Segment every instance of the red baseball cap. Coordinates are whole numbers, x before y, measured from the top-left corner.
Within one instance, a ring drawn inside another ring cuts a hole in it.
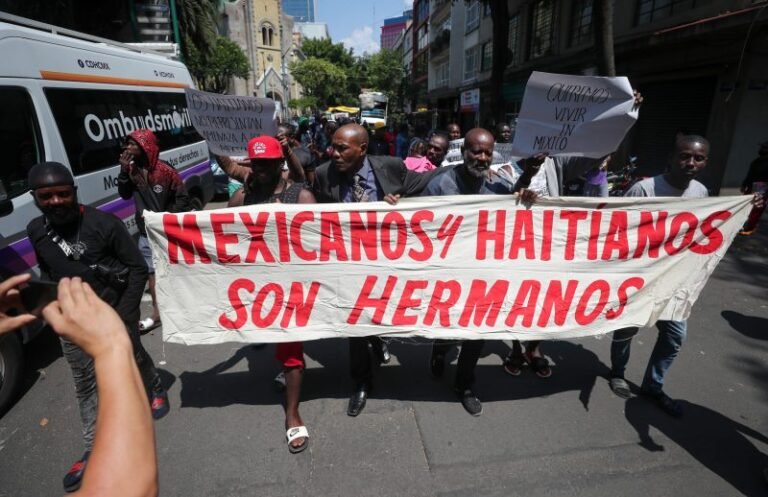
[[[280,159],[284,158],[282,147],[278,140],[270,136],[265,135],[261,136],[255,137],[248,142],[247,149],[249,159]]]

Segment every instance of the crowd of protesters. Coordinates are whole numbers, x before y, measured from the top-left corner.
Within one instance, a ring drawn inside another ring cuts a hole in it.
[[[492,130],[473,128],[464,135],[458,123],[418,135],[408,123],[395,128],[363,123],[300,119],[297,124],[280,124],[275,137],[255,137],[247,145],[247,158],[218,157],[219,163],[232,179],[242,184],[231,197],[229,206],[271,203],[363,203],[381,201],[396,205],[401,197],[480,194],[517,195],[529,203],[542,196],[562,196],[567,180],[586,174],[587,194],[605,196],[606,174],[611,165],[611,156],[596,160],[540,155],[499,161],[494,145],[513,141],[513,128],[505,123]],[[139,331],[160,325],[160,315],[156,305],[151,253],[140,215],[141,210],[180,212],[192,208],[176,171],[158,159],[157,139],[150,130],[137,130],[129,136],[118,160],[122,168],[118,181],[120,196],[135,200],[141,237],[136,245],[118,218],[79,204],[74,179],[65,166],[55,163],[39,163],[29,172],[29,183],[41,216],[31,222],[27,230],[45,277],[60,282],[59,299],[62,303],[45,315],[63,335],[62,342],[74,376],[83,425],[86,454],[65,474],[64,487],[68,492],[79,489],[88,465],[96,466],[103,412],[115,410],[103,392],[101,349],[72,330],[86,330],[72,314],[82,305],[71,298],[90,300],[112,329],[125,334],[135,361],[124,373],[143,382],[144,391],[138,394],[147,412],[133,412],[134,422],[144,425],[149,414],[157,420],[167,414],[171,406],[151,358],[141,346]],[[694,179],[707,164],[711,144],[702,136],[687,133],[672,140],[666,172],[637,182],[626,191],[627,196],[669,196],[697,198],[708,196],[706,187]],[[686,336],[686,321],[658,321],[659,334],[639,391],[670,416],[682,416],[682,406],[663,391],[664,379]],[[279,343],[275,354],[283,369],[280,381],[285,385],[286,403],[285,429],[288,448],[293,454],[307,449],[310,435],[299,412],[302,379],[305,366],[302,343]],[[483,404],[474,391],[474,371],[485,341],[442,342],[434,341],[429,366],[434,377],[443,376],[447,352],[454,346],[461,346],[454,384],[457,398],[469,414],[480,416]],[[350,416],[360,415],[372,390],[374,364],[390,361],[386,342],[378,337],[349,338],[349,372],[354,385],[346,413]],[[538,341],[523,343],[516,342],[501,366],[510,375],[518,377],[526,366],[543,380],[554,373]],[[624,373],[636,327],[613,332],[610,389],[619,396],[627,399],[631,394]],[[765,142],[745,181],[743,193],[755,193],[755,211],[742,232],[751,232],[764,207],[765,163],[768,147]],[[153,305],[149,318],[139,319],[140,294],[149,279]]]

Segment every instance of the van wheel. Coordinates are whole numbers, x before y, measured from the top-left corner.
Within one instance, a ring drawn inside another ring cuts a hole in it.
[[[22,376],[24,357],[22,344],[18,336],[13,333],[4,337],[0,338],[0,414],[3,414],[10,403],[15,399],[15,395],[21,382]]]
[[[192,196],[190,200],[190,206],[192,211],[198,211],[203,210],[203,204],[200,198],[196,197],[197,196]]]

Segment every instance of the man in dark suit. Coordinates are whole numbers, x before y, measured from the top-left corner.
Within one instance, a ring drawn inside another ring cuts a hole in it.
[[[333,135],[331,160],[316,169],[314,187],[315,197],[319,203],[346,203],[369,202],[384,200],[395,204],[400,196],[411,196],[418,195],[440,169],[424,174],[409,171],[402,160],[396,157],[376,156],[367,156],[368,144],[368,134],[364,127],[356,124],[349,124],[339,128]],[[350,373],[357,386],[350,399],[347,414],[355,417],[364,409],[372,384],[372,363],[368,348],[370,342],[379,362],[387,362],[388,352],[383,348],[384,344],[378,337],[361,337],[349,339],[350,355]]]

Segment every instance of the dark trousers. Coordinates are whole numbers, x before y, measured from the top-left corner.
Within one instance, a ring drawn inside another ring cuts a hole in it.
[[[163,392],[163,389],[160,376],[151,357],[145,349],[142,344],[137,320],[133,320],[129,323],[125,323],[132,343],[135,360],[147,394],[151,398],[153,394],[159,394]]]
[[[458,359],[454,387],[458,390],[462,391],[471,388],[475,380],[474,371],[483,349],[484,344],[484,340],[467,340],[459,342],[461,349]],[[435,340],[433,343],[433,355],[440,355],[445,356],[450,350],[453,345],[457,343],[456,341],[444,340]]]
[[[77,399],[83,428],[83,436],[86,451],[92,451],[95,435],[98,399],[93,359],[75,344],[61,337],[63,354],[69,364],[72,371]],[[162,392],[162,387],[160,377],[151,358],[141,343],[137,320],[133,319],[130,323],[125,323],[133,346],[134,357],[148,396]]]
[[[381,339],[377,336],[371,336],[367,337],[349,338],[350,374],[352,379],[358,386],[365,385],[369,387],[372,385],[373,369],[373,360],[369,348],[369,343],[376,348],[381,349],[382,345]]]

